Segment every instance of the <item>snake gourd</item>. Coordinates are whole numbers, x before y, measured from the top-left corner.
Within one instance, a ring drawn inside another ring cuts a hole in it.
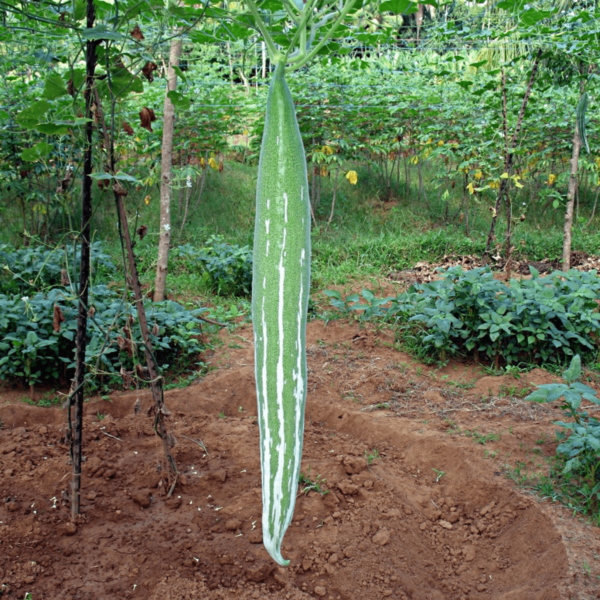
[[[285,65],[281,63],[276,67],[269,89],[258,173],[253,260],[252,316],[255,345],[255,363],[262,476],[263,522],[263,541],[266,549],[275,561],[284,566],[290,563],[281,554],[282,539],[292,519],[297,491],[303,441],[306,392],[306,320],[310,283],[310,212],[306,160],[292,96],[285,79]]]

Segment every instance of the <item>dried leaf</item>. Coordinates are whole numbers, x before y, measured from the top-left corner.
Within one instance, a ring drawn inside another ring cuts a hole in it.
[[[170,447],[173,447],[177,442],[176,438],[169,432],[167,434],[167,441]]]
[[[62,269],[61,272],[61,285],[64,286],[68,286],[70,283],[68,273],[66,269]]]
[[[153,82],[154,78],[153,72],[157,70],[158,69],[158,65],[156,63],[148,61],[144,66],[142,69],[143,74],[150,83]]]
[[[53,329],[55,333],[59,333],[61,330],[61,323],[65,322],[65,318],[61,309],[59,305],[55,303],[54,307],[53,320]]]
[[[96,310],[94,306],[90,306],[89,310],[88,311],[88,315],[93,318],[95,314]]]
[[[67,83],[67,90],[68,94],[74,97],[75,93],[73,81],[72,77]]]
[[[117,343],[120,349],[124,351],[131,357],[133,357],[133,347],[134,349],[133,343],[131,339],[127,339],[120,335],[117,335]]]
[[[139,26],[139,25],[136,24],[130,34],[135,40],[140,41],[144,40],[145,38]]]
[[[132,136],[134,135],[134,131],[132,127],[126,122],[124,122],[123,125],[123,129],[128,135]]]
[[[137,416],[138,415],[141,413],[141,402],[139,398],[138,398],[135,403],[134,408],[134,412]]]
[[[152,128],[151,123],[157,119],[153,110],[146,107],[143,107],[139,114],[141,123],[141,126],[151,132],[153,131]]]
[[[139,235],[140,239],[143,239],[147,233],[148,229],[149,228],[145,225],[141,225],[136,231],[136,233]]]
[[[155,336],[158,336],[160,331],[159,327],[157,323],[154,323],[152,330],[152,334]]]
[[[149,375],[149,372],[147,368],[142,366],[139,362],[135,365],[135,369],[137,374],[140,379],[148,379]]]
[[[132,386],[133,381],[132,374],[126,370],[122,367],[121,366],[120,373],[120,374],[123,380],[123,385],[125,389],[130,389]]]

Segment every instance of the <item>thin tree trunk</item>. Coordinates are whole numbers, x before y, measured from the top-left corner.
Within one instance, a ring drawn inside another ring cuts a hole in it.
[[[75,521],[80,511],[83,411],[85,366],[85,359],[87,340],[87,315],[90,269],[90,222],[92,214],[92,182],[91,177],[93,162],[93,150],[92,141],[93,133],[92,94],[96,63],[96,41],[89,40],[86,45],[85,111],[86,121],[82,190],[81,243],[80,270],[78,295],[79,299],[76,341],[76,362],[75,389],[69,400],[69,411],[72,464],[73,468],[71,510],[71,519]],[[94,28],[95,12],[93,0],[87,0],[86,23],[88,29]],[[74,430],[71,414],[74,405]]]
[[[165,300],[166,282],[171,234],[171,218],[170,213],[172,161],[174,125],[175,116],[173,103],[165,93],[161,165],[161,181],[160,224],[157,268],[154,289],[154,302]],[[181,52],[181,39],[173,38],[171,42],[169,65],[167,72],[167,93],[176,89],[177,77],[174,67],[178,66]]]
[[[600,191],[600,185],[596,187],[596,190],[594,202],[592,213],[588,222],[587,225],[588,226],[590,225],[595,215],[597,204],[598,199]]]
[[[540,49],[537,54],[533,64],[531,73],[519,113],[516,125],[510,142],[510,146],[506,145],[508,137],[507,133],[506,100],[506,81],[504,69],[502,75],[503,107],[505,135],[505,172],[509,177],[501,179],[498,194],[493,212],[491,225],[487,240],[486,247],[483,258],[483,263],[486,264],[490,253],[492,243],[495,236],[495,228],[502,198],[507,191],[505,189],[508,185],[511,171],[514,153],[514,149],[516,148],[526,109],[531,92],[533,84],[538,68],[542,50]]]
[[[125,252],[128,264],[129,276],[125,273],[126,282],[133,290],[140,330],[144,346],[144,351],[148,376],[154,403],[152,410],[154,417],[154,427],[162,442],[166,465],[166,477],[169,488],[166,496],[170,497],[176,485],[179,474],[170,449],[175,440],[167,432],[165,417],[170,414],[165,405],[162,386],[162,377],[155,359],[149,331],[138,272],[128,223],[126,210],[122,199],[127,193],[118,183],[113,186],[121,242]],[[112,114],[112,134],[110,140],[99,96],[96,88],[96,99],[98,114],[103,127],[105,143],[109,154],[109,165],[111,174],[115,174],[114,140],[114,99]]]
[[[338,167],[336,170],[334,180],[334,184],[332,200],[331,209],[330,215],[326,225],[327,230],[333,218],[334,214],[335,205],[337,189],[339,172],[340,168]]]
[[[418,174],[419,190],[419,202],[422,203],[423,197],[423,189],[422,170],[422,166],[421,161],[419,158],[417,165]]]
[[[573,146],[571,162],[570,176],[568,185],[567,202],[564,225],[562,265],[562,269],[565,273],[570,269],[571,257],[572,235],[572,229],[574,206],[578,185],[578,166],[579,158],[582,142],[577,123],[576,122],[573,142]]]

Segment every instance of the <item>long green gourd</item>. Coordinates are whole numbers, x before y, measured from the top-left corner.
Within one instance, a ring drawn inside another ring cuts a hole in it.
[[[285,79],[285,64],[282,60],[277,66],[269,90],[258,174],[254,247],[252,308],[255,345],[255,364],[262,473],[263,522],[263,541],[266,549],[275,561],[284,566],[290,564],[281,555],[282,539],[293,517],[302,451],[306,389],[305,329],[310,283],[310,214],[306,160],[292,97]]]

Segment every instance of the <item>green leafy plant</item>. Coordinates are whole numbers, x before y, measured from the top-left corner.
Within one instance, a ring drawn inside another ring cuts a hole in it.
[[[473,354],[476,359],[486,358],[493,361],[498,369],[500,360],[510,365],[526,363],[561,363],[576,352],[592,356],[597,348],[596,341],[600,332],[600,320],[596,300],[600,295],[600,280],[595,271],[583,272],[572,270],[567,273],[557,272],[543,278],[531,267],[532,279],[521,280],[511,279],[508,286],[494,278],[489,268],[477,268],[466,272],[459,266],[440,271],[441,279],[428,283],[415,285],[398,297],[387,313],[401,323],[400,335],[414,335],[427,350],[445,360],[450,355]]]
[[[29,294],[55,287],[65,286],[64,278],[70,281],[77,281],[77,274],[76,269],[80,261],[80,248],[70,249],[64,246],[59,246],[54,248],[38,245],[34,245],[18,249],[9,244],[0,244],[0,294]],[[115,267],[109,256],[105,251],[102,242],[97,241],[91,244],[91,263],[92,273],[95,280],[105,280],[115,275]]]
[[[373,448],[371,452],[369,452],[365,450],[365,457],[367,460],[367,464],[370,465],[376,460],[381,458],[379,453],[377,449]]]
[[[77,325],[77,299],[69,288],[55,288],[46,293],[38,293],[30,298],[0,294],[0,379],[26,382],[31,387],[42,381],[67,381],[74,369],[75,334]],[[100,285],[90,289],[91,320],[87,332],[86,362],[90,372],[90,383],[100,384],[103,379],[112,378],[115,383],[121,379],[123,371],[132,373],[137,365],[143,366],[143,354],[137,350],[141,347],[141,334],[135,326],[135,307],[106,286]],[[176,373],[187,368],[194,363],[203,346],[199,339],[202,332],[199,316],[208,309],[201,308],[190,311],[172,300],[159,303],[147,303],[146,310],[156,357],[160,364]]]
[[[323,496],[327,494],[328,490],[323,489],[322,486],[326,483],[326,479],[322,478],[321,475],[317,475],[316,479],[312,481],[310,473],[311,468],[309,464],[309,466],[306,474],[300,471],[298,483],[302,487],[301,491],[306,495],[311,491],[315,491]]]
[[[585,400],[595,405],[600,405],[600,400],[593,389],[579,381],[582,374],[580,355],[575,355],[572,360],[568,369],[563,372],[564,383],[538,385],[536,390],[524,399],[540,403],[554,402],[562,399],[561,408],[572,420],[554,422],[562,428],[557,432],[558,444],[556,451],[561,463],[561,476],[577,481],[578,493],[583,500],[585,511],[597,511],[600,507],[600,424],[598,419],[589,415],[582,407],[582,401]]]
[[[204,277],[207,285],[216,295],[229,296],[246,296],[250,294],[252,281],[252,251],[249,247],[226,243],[221,236],[212,235],[201,248],[196,248],[189,244],[183,245],[174,249],[173,256],[182,268],[198,270]]]

